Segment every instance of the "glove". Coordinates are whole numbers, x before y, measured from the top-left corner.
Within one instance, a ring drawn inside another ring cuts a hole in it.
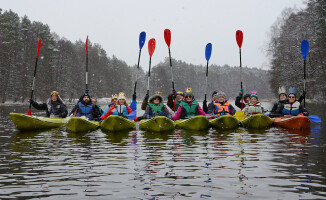
[[[158,116],[165,116],[164,112],[162,111],[161,110],[158,114]]]
[[[309,115],[308,112],[304,112],[302,113],[304,116],[308,116]]]
[[[30,99],[29,100],[30,103],[34,103],[34,101],[32,98]]]
[[[241,98],[242,97],[244,92],[243,89],[244,88],[241,88],[239,93],[238,96],[239,97]]]
[[[301,113],[299,114],[297,115],[299,116],[303,116],[305,114]]]
[[[133,94],[132,97],[133,100],[136,100],[136,94]]]
[[[147,102],[149,98],[149,94],[146,94],[144,98]]]
[[[176,91],[174,90],[172,90],[171,95],[174,96],[176,95]]]

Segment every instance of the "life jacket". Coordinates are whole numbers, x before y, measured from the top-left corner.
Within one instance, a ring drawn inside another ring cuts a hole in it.
[[[81,102],[79,102],[78,105],[78,113],[82,115],[80,116],[85,116],[91,113],[92,108],[93,110],[93,106],[92,104],[88,104],[86,105]]]
[[[127,110],[127,107],[124,105],[114,105],[115,107],[112,111],[112,115],[116,115],[120,116],[124,115],[127,116],[129,114]]]
[[[283,107],[282,114],[285,115],[289,115],[298,116],[296,115],[300,114],[300,103],[297,101],[296,100],[293,104],[287,103],[284,104],[284,109]]]
[[[187,102],[182,100],[181,103],[182,109],[183,107],[186,112],[186,117],[191,117],[196,116],[196,111],[198,106],[198,102],[195,100],[193,100],[190,104]]]
[[[218,110],[215,110],[214,113],[220,115],[230,115],[229,107],[230,103],[228,102],[226,102],[222,105],[221,103],[215,102],[214,105],[217,106]]]
[[[152,110],[152,116],[154,116],[158,115],[158,114],[162,109],[164,106],[164,104],[162,103],[156,104],[152,103],[148,103],[148,107],[149,105]]]

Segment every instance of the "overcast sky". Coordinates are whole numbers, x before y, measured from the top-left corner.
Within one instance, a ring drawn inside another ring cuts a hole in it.
[[[271,26],[284,9],[289,7],[304,8],[305,6],[302,0],[184,0],[91,0],[0,0],[0,8],[7,10],[11,9],[21,17],[26,14],[31,21],[40,21],[49,25],[51,29],[59,35],[73,41],[81,39],[85,42],[87,34],[91,42],[101,44],[109,56],[113,55],[127,62],[128,66],[137,64],[139,48],[138,41],[140,32],[144,30],[147,34],[146,43],[142,51],[141,65],[147,72],[149,59],[147,43],[150,38],[156,38],[156,49],[152,57],[152,65],[161,62],[169,54],[164,39],[163,31],[167,28],[171,30],[172,39],[171,44],[171,51],[172,57],[194,64],[206,64],[205,55],[205,47],[208,42],[212,43],[213,47],[210,64],[239,66],[239,50],[235,38],[235,31],[241,29],[245,35],[242,47],[242,66],[268,68],[268,61],[263,50],[268,38],[268,33]]]

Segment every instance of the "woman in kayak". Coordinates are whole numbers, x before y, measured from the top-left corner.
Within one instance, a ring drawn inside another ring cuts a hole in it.
[[[209,114],[213,114],[221,116],[224,115],[234,115],[236,111],[232,105],[228,102],[227,102],[225,93],[221,91],[219,91],[216,95],[217,100],[213,104],[213,109],[211,113],[207,113]]]
[[[130,107],[128,105],[126,101],[126,97],[124,93],[122,92],[120,92],[118,97],[117,100],[117,104],[112,105],[108,111],[103,115],[102,115],[100,119],[103,120],[107,118],[108,116],[113,115],[117,115],[122,117],[127,118],[128,114],[132,113],[133,111],[134,110]],[[135,121],[137,121],[137,117],[136,116]]]
[[[308,111],[304,108],[296,98],[297,92],[295,87],[290,87],[288,95],[288,102],[287,100],[279,110],[279,114],[286,115],[290,115],[294,116],[301,115],[307,116],[309,115]],[[281,114],[280,112],[281,110]]]
[[[175,112],[177,111],[179,106],[181,102],[184,97],[184,93],[181,91],[175,92],[177,91],[171,91],[173,92],[169,95],[168,96],[168,100],[167,105]]]
[[[83,94],[80,98],[78,103],[75,106],[70,113],[71,116],[72,114],[76,117],[80,117],[84,116],[87,117],[88,120],[94,120],[99,121],[100,114],[99,113],[95,108],[92,103],[91,98],[89,94]]]
[[[141,107],[142,110],[146,110],[149,98],[149,94],[146,94],[143,100]],[[158,94],[162,96],[162,92],[160,91],[155,91],[155,94]]]
[[[249,104],[250,100],[250,94],[245,94],[244,97],[243,94],[244,93],[243,89],[240,89],[240,91],[237,97],[236,96],[235,104],[237,107],[241,109],[242,108],[243,108]],[[241,103],[242,95],[243,97],[243,101],[244,99],[243,104],[242,106]]]
[[[160,116],[165,116],[171,119],[172,119],[170,113],[169,115],[169,111],[167,108],[163,103],[163,97],[159,94],[155,94],[149,99],[149,103],[148,103],[144,114],[142,118],[143,119],[149,119],[153,117]]]
[[[116,104],[117,102],[118,95],[114,94],[113,96],[112,94],[111,101],[108,106],[107,109],[100,115],[103,116],[106,112],[107,114],[107,112],[111,107],[111,106]]]
[[[250,103],[246,105],[246,106],[243,111],[244,111],[245,115],[252,114],[262,114],[264,112],[263,107],[262,107],[260,102],[258,100],[258,96],[256,91],[252,91],[250,97]]]
[[[46,101],[46,103],[39,104],[35,101],[32,99],[30,99],[30,104],[31,102],[32,106],[38,110],[46,110],[46,116],[49,117],[57,117],[64,118],[67,116],[68,112],[66,106],[64,102],[59,95],[59,92],[55,91],[52,91],[51,94],[50,98]]]
[[[187,88],[187,89],[185,93],[184,98],[181,102],[176,113],[175,114],[172,118],[174,120],[183,119],[191,117],[198,115],[206,115],[206,114],[199,105],[197,101],[196,101],[192,92],[191,88]]]
[[[278,91],[279,95],[279,101],[273,105],[273,107],[271,111],[271,114],[274,115],[280,113],[281,113],[282,110],[285,102],[287,102],[287,96],[286,91],[284,87],[285,86],[281,86]]]

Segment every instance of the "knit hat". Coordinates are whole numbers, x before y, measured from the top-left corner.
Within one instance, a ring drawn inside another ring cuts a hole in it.
[[[149,98],[149,102],[152,103],[153,103],[154,98],[158,98],[156,97],[160,98],[160,102],[163,102],[163,97],[159,94],[155,94]]]
[[[255,97],[258,101],[258,98],[257,91],[252,91],[250,97],[250,98]]]
[[[279,95],[283,94],[287,95],[286,92],[285,88],[286,87],[282,86],[280,88],[279,86],[278,93]]]
[[[120,92],[117,100],[123,99],[126,100],[126,97],[125,93],[121,92]]]
[[[288,94],[290,95],[291,94],[295,94],[293,95],[297,96],[297,92],[295,87],[290,87],[289,90]]]
[[[245,94],[243,98],[246,99],[248,96],[250,98],[251,95],[249,94]]]
[[[226,99],[226,95],[223,91],[219,91],[216,96],[217,98],[222,97],[225,99]]]

